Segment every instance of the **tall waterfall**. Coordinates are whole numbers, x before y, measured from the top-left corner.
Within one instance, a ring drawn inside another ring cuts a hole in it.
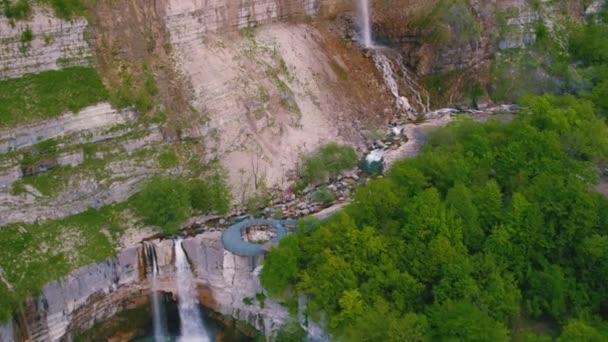
[[[153,320],[154,338],[156,342],[162,341],[166,341],[168,336],[167,331],[165,309],[162,294],[158,289],[157,278],[160,272],[157,260],[156,251],[153,243],[145,246],[145,250],[148,263],[151,286],[151,297],[153,313]]]
[[[430,99],[427,91],[418,84],[414,74],[407,69],[400,54],[386,47],[375,45],[372,38],[372,33],[369,0],[355,0],[357,3],[357,20],[360,42],[363,48],[371,50],[373,60],[377,69],[381,72],[386,85],[395,99],[395,105],[399,114],[408,113],[414,113],[415,111],[407,97],[399,93],[402,87],[406,89],[409,94],[413,96],[414,105],[422,112],[428,112]]]
[[[356,0],[358,3],[358,16],[359,34],[361,41],[362,46],[365,48],[372,48],[373,46],[372,34],[370,13],[369,0]]]
[[[181,334],[180,341],[189,342],[210,342],[210,337],[203,324],[202,318],[198,306],[198,302],[196,298],[194,283],[190,266],[182,246],[182,239],[175,240],[175,252],[177,275],[176,279],[178,302],[178,308],[181,325]]]

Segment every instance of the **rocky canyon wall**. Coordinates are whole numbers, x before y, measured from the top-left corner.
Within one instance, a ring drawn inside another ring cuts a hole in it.
[[[25,341],[68,341],[79,333],[125,309],[148,304],[150,284],[146,275],[145,257],[142,244],[122,251],[117,257],[79,268],[63,278],[45,286],[38,297],[28,299],[22,306],[22,310],[16,314],[13,322],[6,322],[0,326],[0,342]],[[257,277],[261,260],[232,254],[224,249],[221,242],[221,232],[213,231],[183,240],[183,246],[193,270],[201,304],[218,313],[246,322],[260,331],[269,333],[278,329],[289,315],[287,311],[269,299],[262,306],[257,302],[246,304],[245,298],[252,298],[264,292]],[[158,280],[158,290],[176,293],[173,240],[154,241],[161,275]]]
[[[567,20],[578,21],[584,17],[585,8],[581,0],[538,1],[520,0],[501,0],[495,1],[473,0],[457,0],[453,1],[437,0],[428,1],[410,0],[395,0],[381,1],[372,1],[374,23],[379,36],[403,51],[411,65],[415,67],[419,74],[429,74],[469,68],[488,60],[494,53],[503,50],[520,48],[532,45],[536,38],[536,31],[541,24],[551,32],[560,28]]]
[[[197,1],[167,0],[166,5],[166,22],[176,68],[190,86],[190,102],[196,113],[187,130],[189,136],[204,136],[207,144],[207,158],[220,159],[229,173],[234,197],[240,200],[249,197],[261,182],[270,187],[286,188],[291,182],[287,174],[294,170],[300,156],[329,141],[345,142],[356,145],[362,143],[357,129],[356,117],[367,116],[371,122],[380,116],[384,119],[391,114],[391,103],[382,81],[376,73],[373,64],[355,47],[345,45],[340,36],[328,31],[322,24],[312,25],[303,20],[321,13],[325,16],[342,7],[341,2],[308,0],[300,1],[247,1],[236,3],[229,1]]]
[[[74,19],[70,21],[59,19],[52,15],[48,9],[36,7],[31,20],[15,22],[0,16],[0,78],[18,77],[28,73],[32,73],[63,68],[67,66],[84,65],[91,65],[91,50],[85,39],[85,30],[88,22],[82,18]],[[26,37],[28,31],[32,33],[31,39]]]

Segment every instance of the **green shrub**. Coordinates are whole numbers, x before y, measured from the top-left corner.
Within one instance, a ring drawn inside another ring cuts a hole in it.
[[[23,44],[27,44],[33,41],[33,33],[30,27],[28,26],[21,32],[20,39],[20,43]]]
[[[16,181],[11,184],[11,194],[15,195],[19,195],[25,193],[26,191],[26,189],[23,182],[20,180]]]
[[[160,154],[158,158],[158,161],[161,167],[166,169],[176,167],[178,164],[178,159],[177,155],[175,151],[172,147],[166,147]]]
[[[328,187],[322,187],[313,192],[312,196],[312,200],[323,205],[328,205],[334,202],[335,200],[335,196],[326,188]]]
[[[188,187],[183,180],[156,176],[144,184],[142,190],[136,195],[134,203],[135,207],[143,219],[144,223],[151,225],[159,226],[164,234],[169,234],[178,233],[180,224],[187,218],[190,213],[190,199]]]
[[[231,192],[226,180],[226,171],[218,167],[209,171],[204,175],[203,179],[195,180],[190,183],[190,197],[191,207],[204,214],[211,213],[225,214],[230,210],[231,196]]]
[[[53,9],[55,15],[60,18],[67,19],[73,18],[75,16],[84,15],[86,8],[82,0],[36,0],[40,3],[50,5]],[[31,4],[33,0],[0,0],[0,4],[3,15],[11,19],[26,20],[31,14]]]
[[[306,184],[316,183],[324,181],[331,177],[336,175],[343,171],[350,169],[356,166],[358,158],[356,153],[353,148],[349,146],[339,145],[335,143],[330,143],[320,147],[314,152],[304,158],[301,164],[300,177]]]
[[[588,65],[591,64],[608,63],[608,25],[598,24],[593,24],[581,27],[575,30],[571,35],[569,47],[571,53],[574,58]]]
[[[2,7],[2,12],[4,16],[10,19],[16,19],[23,20],[28,18],[31,14],[31,8],[29,0],[18,0],[14,1],[8,0],[1,0],[0,4]]]
[[[124,65],[121,66],[118,74],[119,78],[118,84],[112,89],[110,99],[113,105],[119,108],[124,108],[130,106],[134,106],[139,113],[146,113],[152,109],[155,104],[154,97],[158,94],[158,90],[152,74],[145,63],[142,67],[141,73],[132,71]]]
[[[78,15],[83,15],[86,8],[85,7],[81,0],[42,0],[45,2],[49,3],[52,7],[54,11],[55,15],[61,18],[68,19]]]
[[[31,46],[31,42],[33,39],[33,34],[29,26],[27,26],[25,30],[21,32],[20,39],[19,49],[21,53],[25,53],[28,51]]]
[[[253,216],[259,216],[262,214],[262,210],[269,205],[272,199],[268,193],[264,191],[259,191],[253,195],[248,198],[245,202],[245,206],[247,213]]]
[[[276,338],[273,340],[276,342],[299,342],[306,341],[307,336],[305,331],[300,325],[296,318],[291,317],[281,328],[278,332]]]
[[[260,304],[260,307],[263,308],[264,308],[265,304],[266,296],[262,293],[256,293],[255,298]]]

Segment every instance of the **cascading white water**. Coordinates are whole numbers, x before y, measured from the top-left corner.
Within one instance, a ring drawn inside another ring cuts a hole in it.
[[[357,3],[357,20],[360,42],[363,48],[372,50],[372,57],[377,68],[382,74],[386,85],[395,99],[397,110],[402,113],[411,113],[413,110],[407,97],[401,95],[399,91],[401,86],[406,87],[409,93],[414,95],[415,104],[424,112],[429,111],[429,102],[428,93],[415,81],[413,76],[405,66],[400,55],[385,47],[375,45],[372,38],[372,30],[369,4],[369,0],[355,0]]]
[[[372,34],[370,13],[369,4],[369,0],[356,0],[358,4],[358,21],[360,32],[359,32],[361,43],[364,48],[372,48],[373,46]]]
[[[186,256],[182,246],[182,239],[175,240],[175,252],[177,275],[176,279],[178,302],[178,308],[181,326],[181,332],[180,341],[189,342],[210,342],[210,337],[203,324],[202,318],[198,306],[198,302],[196,298],[194,284],[192,277],[192,273]]]
[[[146,249],[148,260],[151,264],[149,273],[151,285],[151,296],[153,315],[153,320],[154,338],[156,342],[165,341],[167,340],[167,330],[165,317],[164,303],[162,299],[162,293],[158,291],[157,278],[160,272],[157,261],[156,253],[154,245],[148,245]]]
[[[400,110],[407,111],[411,109],[411,107],[407,98],[399,94],[399,84],[395,76],[394,72],[394,68],[389,58],[385,55],[376,51],[372,57],[375,64],[377,68],[381,71],[386,84],[392,94],[395,98],[396,102],[396,107]]]
[[[415,105],[423,112],[428,112],[430,99],[427,91],[419,85],[414,76],[406,67],[400,54],[386,47],[377,47],[374,51],[372,58],[376,66],[382,73],[385,83],[396,100],[396,106],[400,111],[409,112],[413,110],[407,97],[401,95],[399,91],[401,86],[406,88],[409,95],[411,95]]]

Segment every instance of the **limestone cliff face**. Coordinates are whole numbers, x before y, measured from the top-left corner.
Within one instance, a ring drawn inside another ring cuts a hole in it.
[[[27,21],[20,21],[13,23],[9,20],[0,16],[0,78],[18,77],[24,74],[59,69],[67,66],[84,65],[90,64],[91,51],[85,40],[84,33],[87,26],[87,21],[83,19],[76,19],[69,21],[59,19],[50,14],[48,10],[40,8],[36,8],[32,18]],[[29,29],[31,31],[33,41],[26,42],[21,39],[24,32]]]
[[[23,306],[23,311],[18,313],[13,322],[6,322],[0,326],[0,342],[11,341],[60,341],[65,340],[101,321],[106,320],[122,310],[142,305],[147,305],[150,285],[146,275],[145,258],[142,244],[122,251],[117,257],[82,267],[67,276],[44,287],[40,296],[27,300]],[[220,237],[221,231],[205,233],[183,240],[183,246],[192,268],[198,288],[200,302],[212,310],[248,323],[263,332],[275,331],[282,325],[289,314],[286,310],[270,300],[266,300],[263,308],[256,302],[248,305],[244,303],[243,298],[252,298],[263,291],[255,271],[261,260],[253,258],[237,256],[223,249]],[[158,281],[159,290],[175,294],[174,244],[172,240],[153,241],[161,271]]]
[[[374,22],[378,35],[387,39],[396,47],[401,49],[410,64],[414,66],[419,74],[429,74],[470,68],[487,61],[492,54],[502,50],[525,47],[533,44],[536,38],[535,30],[541,23],[551,32],[567,20],[580,20],[586,11],[580,0],[545,1],[535,2],[524,0],[499,0],[495,1],[475,0],[459,0],[453,1],[433,0],[429,1],[411,0],[392,0],[382,1],[372,1]]]

